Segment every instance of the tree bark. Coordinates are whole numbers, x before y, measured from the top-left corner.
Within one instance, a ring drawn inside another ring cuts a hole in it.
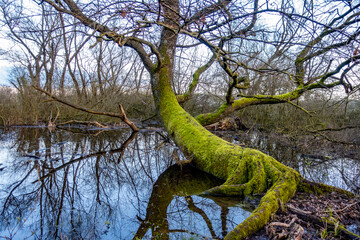
[[[177,33],[165,27],[162,32],[159,50],[162,64],[157,71],[152,72],[152,85],[156,107],[166,130],[178,146],[192,162],[195,166],[220,178],[224,179],[225,183],[204,193],[213,195],[244,196],[255,194],[264,194],[258,206],[247,219],[226,235],[225,239],[244,239],[251,234],[255,233],[267,223],[272,215],[277,211],[281,204],[286,203],[294,195],[300,182],[306,185],[298,172],[280,163],[273,158],[257,150],[242,147],[228,142],[214,135],[207,130],[180,106],[172,89],[173,68]],[[164,1],[173,10],[178,8],[178,1]],[[167,13],[165,8],[165,21],[167,16],[171,16],[173,25],[176,18],[173,11]],[[283,99],[273,99],[273,101],[287,101]]]

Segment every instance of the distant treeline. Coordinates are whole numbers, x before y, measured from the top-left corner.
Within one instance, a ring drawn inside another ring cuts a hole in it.
[[[350,101],[345,99],[335,101],[319,97],[315,95],[296,101],[297,107],[289,104],[262,105],[249,107],[233,114],[233,117],[240,117],[247,126],[269,131],[274,130],[288,132],[300,131],[306,129],[316,129],[328,127],[355,126],[360,124],[360,100],[354,100]],[[50,121],[56,120],[56,123],[65,122],[71,120],[92,121],[96,121],[107,124],[114,124],[119,123],[118,119],[84,113],[53,101],[48,101],[48,98],[30,86],[24,87],[19,91],[12,87],[2,86],[0,89],[0,125],[6,126],[17,125],[45,125]],[[119,111],[118,105],[122,104],[129,118],[137,122],[147,119],[151,119],[156,120],[155,109],[152,96],[150,91],[144,91],[119,93],[115,91],[111,92],[110,90],[104,95],[88,96],[86,100],[77,98],[77,95],[69,90],[67,94],[61,97],[75,104],[91,109],[105,112],[115,112]],[[209,94],[202,95],[196,94],[183,105],[189,112],[195,116],[205,112],[210,112],[218,108],[222,101],[219,96]]]

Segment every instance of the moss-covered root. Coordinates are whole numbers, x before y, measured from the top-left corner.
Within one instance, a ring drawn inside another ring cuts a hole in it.
[[[268,190],[266,194],[261,200],[259,205],[252,213],[247,219],[238,225],[230,232],[226,235],[225,239],[244,239],[248,236],[256,232],[264,226],[269,220],[272,214],[273,214],[277,211],[281,204],[286,202],[293,196],[296,191],[298,179],[297,175],[290,171],[289,171],[274,184],[271,189]]]
[[[316,194],[318,195],[322,195],[328,193],[337,192],[335,193],[343,194],[349,197],[360,197],[360,196],[356,194],[343,189],[341,189],[321,183],[312,182],[302,178],[300,184],[299,182],[298,191],[303,192]]]
[[[250,149],[245,149],[241,163],[229,176],[226,182],[222,185],[209,190],[205,192],[206,194],[217,195],[228,195],[245,196],[259,193],[263,193],[268,189],[266,193],[262,198],[259,205],[248,218],[229,233],[224,239],[244,239],[248,236],[254,233],[264,226],[269,220],[272,214],[276,212],[281,204],[285,203],[293,196],[297,189],[297,186],[300,181],[301,177],[296,171],[281,164],[271,157],[264,154],[256,150]],[[246,181],[244,184],[244,175],[247,176]],[[246,173],[243,169],[247,169]]]

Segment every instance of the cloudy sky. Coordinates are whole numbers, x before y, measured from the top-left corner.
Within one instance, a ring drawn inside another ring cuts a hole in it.
[[[8,81],[7,80],[7,73],[9,69],[9,66],[6,66],[1,63],[0,64],[0,85],[9,85]],[[2,61],[0,61],[0,62],[4,62]]]
[[[9,71],[11,67],[10,63],[6,60],[6,56],[2,54],[0,56],[0,85],[10,85],[7,80],[7,72]],[[11,45],[8,40],[4,39],[5,38],[0,38],[0,53],[6,52],[10,47],[11,49]]]

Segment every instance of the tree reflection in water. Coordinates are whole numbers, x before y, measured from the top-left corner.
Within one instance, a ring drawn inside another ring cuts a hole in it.
[[[0,128],[0,238],[23,239],[27,237],[31,239],[116,239],[154,238],[158,239],[211,238],[220,238],[249,215],[253,206],[239,199],[227,198],[208,198],[198,195],[203,191],[221,183],[219,179],[186,165],[178,166],[174,162],[184,160],[179,150],[165,140],[161,132],[151,131],[143,131],[133,136],[128,130],[92,131],[79,129],[50,131],[44,128],[16,128],[5,130]],[[360,189],[360,160],[328,153],[323,148],[320,155],[297,152],[298,147],[282,141],[277,141],[255,132],[238,137],[242,144],[260,149],[299,171],[304,176],[312,180],[329,184],[359,193]]]
[[[204,237],[220,238],[249,215],[251,210],[238,200],[217,198],[210,199],[195,195],[205,190],[221,183],[219,179],[185,165],[181,166],[174,166],[174,161],[182,158],[177,148],[169,144],[163,145],[163,137],[156,132],[143,131],[134,136],[125,130],[82,132],[75,133],[63,130],[51,131],[41,128],[17,128],[6,131],[0,128],[0,156],[7,156],[0,159],[3,169],[0,173],[1,190],[0,195],[1,212],[0,219],[0,237],[22,239],[28,237],[35,239],[129,239],[137,237],[149,238],[156,237],[178,239],[192,235]]]

